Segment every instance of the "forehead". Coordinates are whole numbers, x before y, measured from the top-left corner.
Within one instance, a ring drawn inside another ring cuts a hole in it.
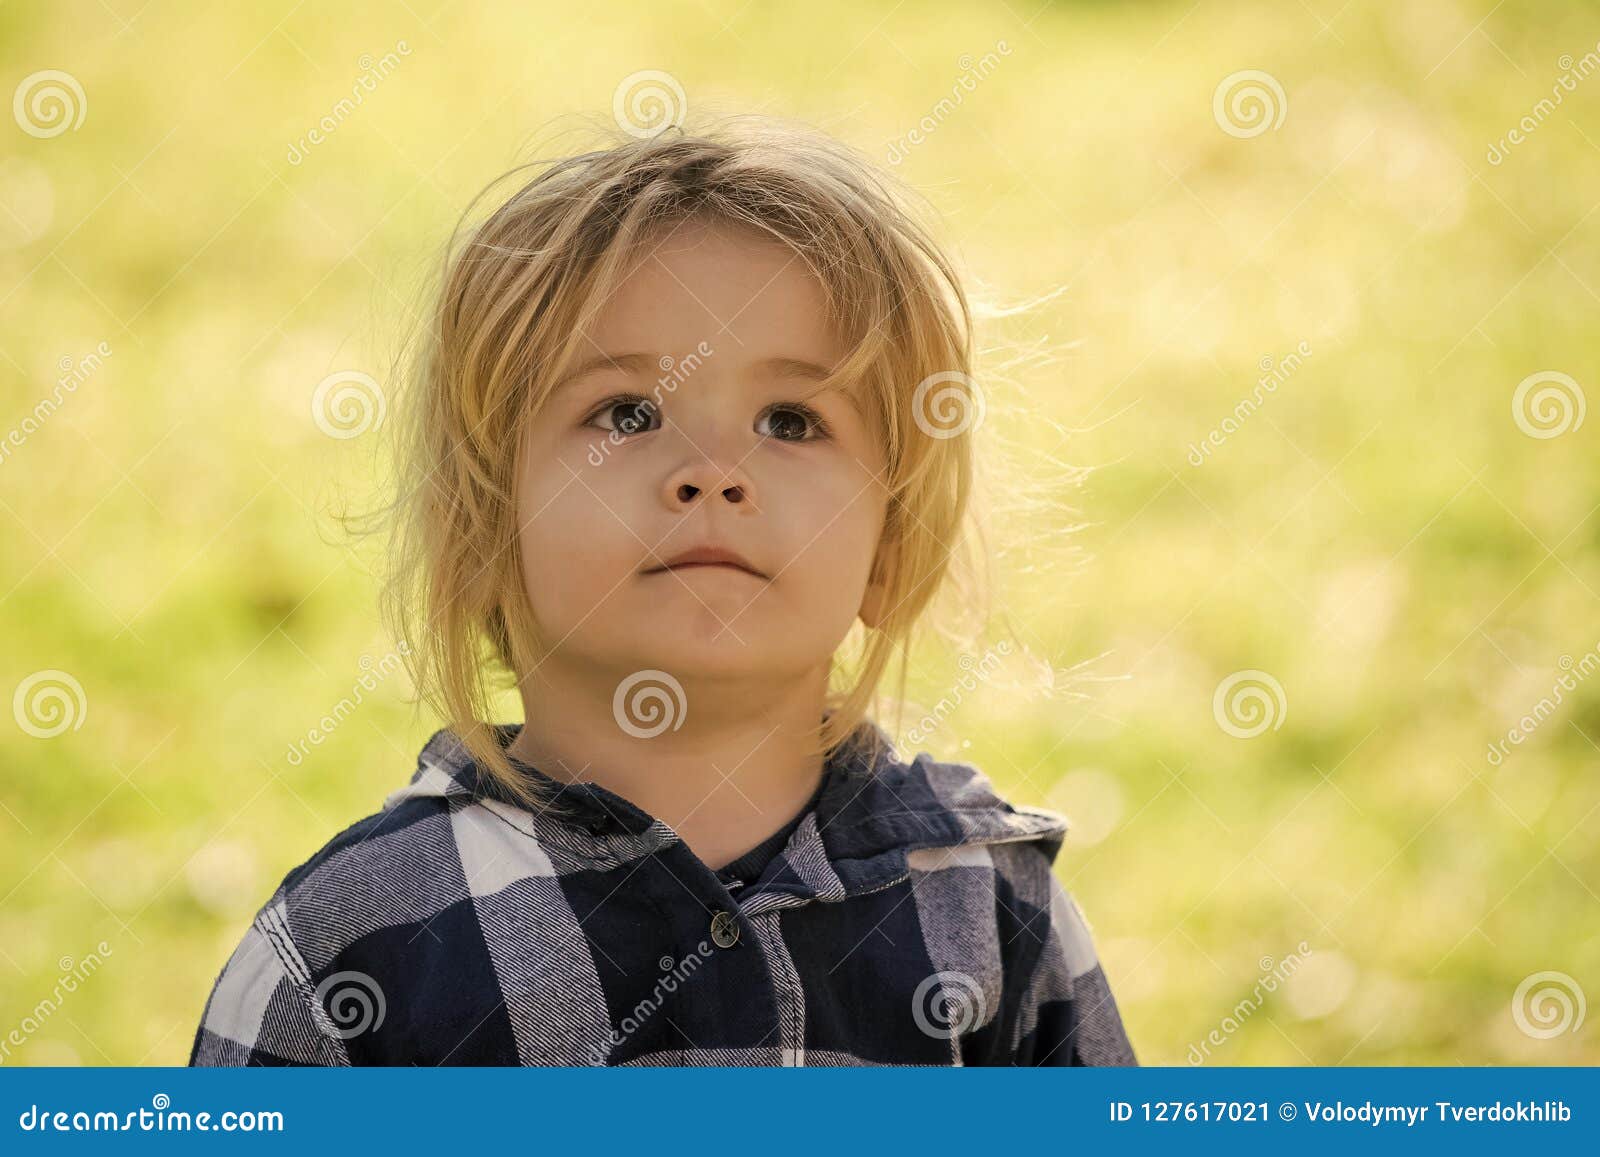
[[[780,356],[830,366],[847,351],[828,319],[825,290],[798,253],[784,243],[752,229],[689,220],[642,242],[629,255],[618,283],[581,328],[586,340],[576,350],[577,361],[602,352],[642,349],[684,354],[704,344],[728,361],[760,361]]]

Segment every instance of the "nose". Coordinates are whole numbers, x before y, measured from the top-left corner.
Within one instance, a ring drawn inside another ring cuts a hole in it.
[[[663,481],[662,496],[665,505],[675,512],[686,512],[704,496],[720,497],[730,505],[742,505],[754,510],[756,506],[751,480],[740,465],[723,466],[708,457],[696,455],[695,459],[672,471]]]

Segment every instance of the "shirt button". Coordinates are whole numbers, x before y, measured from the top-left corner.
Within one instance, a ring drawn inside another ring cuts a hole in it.
[[[733,946],[738,940],[740,933],[739,925],[735,915],[727,911],[718,911],[713,916],[710,927],[712,939],[717,946],[725,948]]]

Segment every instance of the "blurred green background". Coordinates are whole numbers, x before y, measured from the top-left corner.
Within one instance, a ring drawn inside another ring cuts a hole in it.
[[[332,514],[373,500],[383,467],[379,431],[331,438],[311,415],[317,384],[345,370],[383,377],[436,252],[470,196],[572,113],[609,118],[618,85],[645,69],[670,73],[692,111],[766,112],[808,121],[861,149],[925,193],[979,295],[1049,301],[985,328],[987,437],[1050,503],[1005,526],[997,605],[1026,647],[989,662],[928,649],[914,673],[917,702],[941,720],[909,746],[980,765],[1016,800],[1061,808],[1074,822],[1058,870],[1086,912],[1142,1061],[1179,1064],[1600,1063],[1600,740],[1600,524],[1596,450],[1600,419],[1579,410],[1600,383],[1600,12],[1592,5],[1471,2],[770,4],[447,5],[430,0],[299,6],[14,1],[0,8],[0,78],[14,97],[0,160],[0,684],[13,706],[0,732],[0,1039],[4,1064],[183,1063],[214,976],[281,875],[407,780],[434,720],[414,715],[374,605],[380,557],[343,537]],[[361,706],[302,761],[289,748],[360,687]],[[1272,698],[1260,722],[1226,700],[1239,672]],[[32,84],[66,94],[54,117],[22,95]],[[59,978],[95,968],[59,1002]],[[1043,670],[1057,693],[1025,690]]]

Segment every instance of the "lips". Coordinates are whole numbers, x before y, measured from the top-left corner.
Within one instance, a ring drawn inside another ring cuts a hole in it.
[[[763,579],[767,577],[740,554],[729,549],[717,547],[697,547],[666,559],[658,565],[646,569],[644,573],[663,573],[669,570],[683,570],[704,567],[717,567],[742,571]]]

